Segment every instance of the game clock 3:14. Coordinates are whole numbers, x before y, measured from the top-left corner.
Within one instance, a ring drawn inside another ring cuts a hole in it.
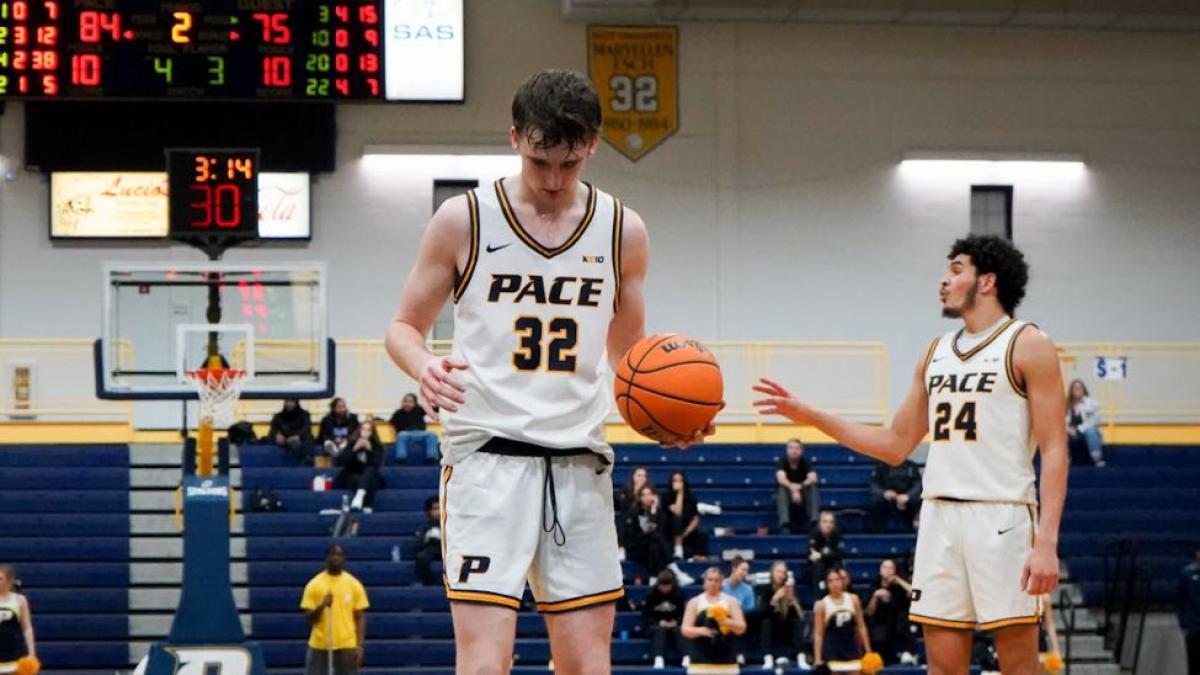
[[[219,238],[256,238],[258,233],[257,201],[259,160],[258,151],[254,149],[172,149],[167,151],[170,232],[172,237],[183,237],[213,235]]]

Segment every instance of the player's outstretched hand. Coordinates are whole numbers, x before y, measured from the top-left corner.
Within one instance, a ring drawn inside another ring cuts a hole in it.
[[[794,422],[803,423],[808,421],[807,408],[787,389],[780,384],[767,378],[760,378],[759,383],[752,386],[753,391],[768,395],[768,398],[756,400],[752,403],[760,414],[769,415],[780,415]]]
[[[453,370],[464,370],[468,368],[467,364],[459,359],[444,356],[430,358],[421,370],[419,382],[420,393],[427,414],[435,421],[439,419],[438,414],[441,409],[456,413],[459,405],[465,403],[465,387],[459,379],[453,375]]]
[[[689,439],[681,439],[671,443],[661,443],[660,447],[667,448],[686,449],[692,445],[703,443],[706,437],[711,436],[716,433],[716,427],[715,422],[711,422],[702,430],[698,431]]]
[[[1053,547],[1036,545],[1027,558],[1023,570],[1021,581],[1021,587],[1027,594],[1035,596],[1050,593],[1057,586],[1059,574],[1059,561],[1056,552]]]

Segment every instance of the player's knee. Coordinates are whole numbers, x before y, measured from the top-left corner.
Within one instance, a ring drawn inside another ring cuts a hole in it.
[[[469,663],[456,668],[457,672],[472,675],[502,675],[505,671],[497,662],[487,663],[479,662],[481,663]]]

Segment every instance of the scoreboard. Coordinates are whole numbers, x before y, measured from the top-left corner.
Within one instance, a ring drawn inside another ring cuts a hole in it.
[[[351,101],[463,101],[463,0],[0,0],[0,98],[75,99],[183,99]]]

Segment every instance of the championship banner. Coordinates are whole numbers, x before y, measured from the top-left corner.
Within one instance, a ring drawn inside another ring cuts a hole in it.
[[[678,29],[674,27],[624,27],[590,26],[588,36],[589,75],[598,93],[603,111],[603,138],[630,160],[636,161],[677,131],[679,124],[678,97]]]

